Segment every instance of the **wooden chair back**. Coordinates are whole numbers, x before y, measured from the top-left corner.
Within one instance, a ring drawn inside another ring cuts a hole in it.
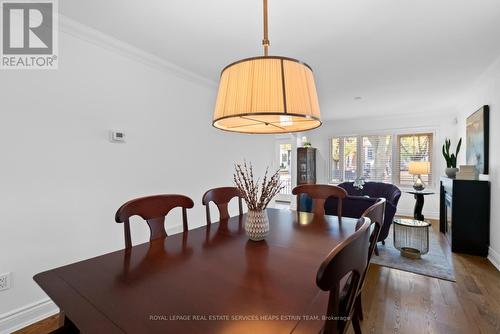
[[[234,187],[221,187],[219,188],[214,188],[209,190],[203,195],[202,199],[202,203],[206,208],[206,213],[207,225],[211,224],[210,210],[209,203],[214,202],[218,208],[219,214],[219,220],[229,219],[230,215],[228,209],[228,204],[233,197],[238,197],[239,211],[240,217],[243,213],[242,202],[242,197],[238,188]]]
[[[334,197],[338,198],[338,209],[337,213],[339,218],[343,217],[342,216],[342,201],[347,195],[346,190],[337,186],[327,185],[308,184],[306,185],[300,185],[296,187],[292,190],[292,194],[297,196],[297,211],[300,206],[300,195],[305,194],[313,199],[313,210],[312,210],[314,214],[324,215],[325,213],[324,207],[326,199],[330,197]]]
[[[352,318],[354,310],[354,305],[360,286],[360,280],[368,264],[367,260],[368,254],[367,250],[369,243],[371,222],[368,218],[362,217],[358,222],[358,227],[357,231],[343,242],[334,248],[323,262],[318,271],[316,281],[318,287],[324,291],[330,291],[323,334],[341,333],[345,333]],[[346,287],[346,295],[341,297],[340,293],[341,285],[341,280],[348,275],[350,275],[349,283]]]
[[[122,205],[117,211],[115,215],[115,221],[118,223],[124,223],[125,245],[126,249],[132,247],[129,218],[136,215],[142,217],[147,223],[150,229],[150,240],[168,236],[167,235],[164,225],[166,215],[174,208],[182,206],[183,228],[184,233],[188,230],[187,219],[187,208],[193,208],[194,204],[191,198],[183,195],[171,194],[164,194],[144,197],[131,200]]]
[[[378,237],[380,233],[382,226],[384,223],[385,213],[386,199],[382,198],[378,198],[375,204],[366,209],[362,216],[370,219],[373,228],[372,232],[370,236],[370,243],[368,251],[368,262],[369,262],[373,254],[377,244]]]
[[[366,268],[361,277],[360,282],[360,286],[355,303],[355,318],[352,323],[357,326],[357,321],[363,319],[363,315],[361,294],[364,288],[366,277],[369,267],[371,258],[373,254],[376,250],[378,238],[382,227],[384,223],[385,213],[386,199],[382,198],[378,198],[376,202],[366,210],[361,216],[370,219],[371,223],[373,227],[372,231],[370,235],[370,240],[368,250],[368,255],[367,264]]]

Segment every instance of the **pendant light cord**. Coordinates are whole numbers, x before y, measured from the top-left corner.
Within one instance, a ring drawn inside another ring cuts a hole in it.
[[[262,43],[264,50],[264,56],[268,57],[268,51],[270,43],[270,42],[268,38],[268,2],[267,0],[263,0],[263,12],[264,26],[264,30],[263,34],[264,34],[263,38]]]

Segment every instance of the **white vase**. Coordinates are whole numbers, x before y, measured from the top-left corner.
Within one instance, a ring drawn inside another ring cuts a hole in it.
[[[445,170],[445,174],[446,174],[448,178],[453,179],[457,178],[456,177],[456,173],[460,170],[457,168],[446,168]]]
[[[267,212],[266,210],[249,210],[247,214],[247,218],[245,224],[245,229],[246,233],[250,240],[256,241],[260,241],[265,239],[269,232],[269,222]]]

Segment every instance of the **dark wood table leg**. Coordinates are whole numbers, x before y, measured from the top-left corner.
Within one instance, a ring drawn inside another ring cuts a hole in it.
[[[60,327],[56,330],[51,332],[50,334],[79,334],[80,332],[78,329],[70,319],[66,316],[65,315],[64,311],[61,311],[59,315],[59,325]]]
[[[63,327],[64,325],[65,318],[65,314],[63,310],[60,310],[58,321],[59,327]]]
[[[424,204],[424,195],[422,194],[415,194],[414,196],[416,201],[414,209],[414,219],[422,221],[424,221],[424,217],[422,213],[422,211]]]

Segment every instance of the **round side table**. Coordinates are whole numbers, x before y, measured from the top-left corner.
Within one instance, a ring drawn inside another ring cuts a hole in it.
[[[402,256],[413,258],[418,258],[429,252],[429,229],[431,224],[427,222],[413,219],[395,219],[393,225],[394,238],[393,239],[395,248],[399,250]]]

